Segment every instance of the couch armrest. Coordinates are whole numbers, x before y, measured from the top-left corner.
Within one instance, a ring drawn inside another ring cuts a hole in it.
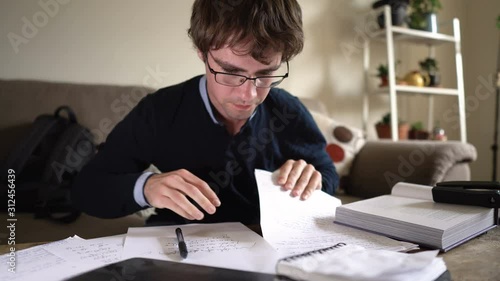
[[[401,141],[397,142],[382,140],[384,141],[368,141],[355,158],[345,188],[347,194],[367,198],[390,193],[391,189],[396,183],[401,181],[418,184],[431,185],[444,180],[451,168],[458,164],[476,161],[477,155],[475,147],[470,144],[453,141],[442,142],[434,141]],[[470,174],[464,174],[462,178],[453,178],[457,180],[470,180]]]

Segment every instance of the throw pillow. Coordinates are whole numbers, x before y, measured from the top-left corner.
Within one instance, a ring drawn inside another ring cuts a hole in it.
[[[362,130],[343,124],[335,120],[324,114],[313,111],[310,112],[325,138],[327,143],[326,150],[333,162],[340,177],[348,175],[353,161],[356,155],[361,149],[365,143]]]

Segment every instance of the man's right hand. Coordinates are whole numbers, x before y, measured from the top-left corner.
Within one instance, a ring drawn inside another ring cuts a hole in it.
[[[174,171],[150,176],[145,184],[144,189],[144,195],[149,204],[157,208],[165,208],[173,211],[183,217],[190,220],[201,220],[204,216],[202,212],[185,197],[190,197],[202,208],[209,214],[214,214],[217,208],[221,203],[217,196],[208,184],[190,172],[184,169]]]

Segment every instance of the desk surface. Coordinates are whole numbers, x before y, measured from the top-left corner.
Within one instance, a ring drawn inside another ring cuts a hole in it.
[[[500,227],[496,227],[488,232],[460,246],[440,255],[444,259],[453,281],[471,281],[476,280],[480,281],[495,280],[499,280],[500,272]],[[16,250],[19,250],[42,244],[44,243],[36,242],[38,243],[25,243],[16,245]],[[0,254],[8,253],[11,246],[5,245],[0,245]]]

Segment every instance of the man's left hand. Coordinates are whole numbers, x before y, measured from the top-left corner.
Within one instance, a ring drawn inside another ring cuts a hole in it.
[[[299,160],[289,160],[284,163],[277,172],[278,174],[277,183],[282,186],[284,190],[291,190],[290,195],[294,197],[299,196],[303,200],[307,200],[316,189],[321,189],[322,181],[322,175],[316,170],[314,166],[301,159]]]

